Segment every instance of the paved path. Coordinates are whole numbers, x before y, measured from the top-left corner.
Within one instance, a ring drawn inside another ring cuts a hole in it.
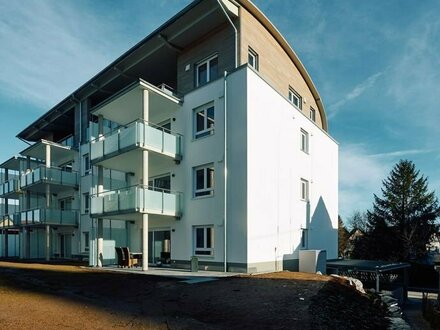
[[[212,279],[228,277],[239,275],[239,273],[225,272],[204,271],[192,272],[188,270],[167,268],[155,267],[151,267],[146,271],[144,271],[140,268],[119,268],[115,266],[108,266],[101,268],[95,268],[96,270],[107,271],[121,272],[125,273],[142,274],[148,275],[168,277],[180,279],[185,280],[193,280],[194,282],[198,282],[197,279],[201,281],[206,281],[206,278],[212,278]]]

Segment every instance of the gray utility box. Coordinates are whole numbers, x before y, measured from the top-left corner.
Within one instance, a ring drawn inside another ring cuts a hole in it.
[[[191,272],[198,272],[198,267],[199,269],[198,262],[198,257],[194,256],[192,258],[191,256],[190,263],[190,268]]]
[[[326,274],[326,263],[327,259],[326,250],[299,250],[299,271],[301,272],[312,273],[321,272],[322,274]]]

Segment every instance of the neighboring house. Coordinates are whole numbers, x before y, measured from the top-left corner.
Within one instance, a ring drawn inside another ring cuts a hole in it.
[[[343,256],[345,258],[350,259],[354,250],[355,246],[356,240],[364,236],[365,234],[362,230],[358,229],[353,229],[349,234],[349,235],[346,248],[344,251]]]
[[[338,145],[328,134],[327,120],[321,99],[309,75],[297,56],[271,22],[250,1],[203,0],[192,3],[21,132],[16,137],[34,143],[15,157],[0,165],[12,179],[2,184],[7,190],[0,197],[19,199],[20,212],[9,215],[20,232],[21,258],[67,258],[87,256],[91,265],[104,265],[115,261],[115,246],[128,246],[132,252],[143,252],[143,270],[152,264],[168,263],[173,267],[189,267],[191,256],[197,256],[202,269],[248,272],[298,269],[299,249],[326,249],[328,259],[337,258],[338,192]]]

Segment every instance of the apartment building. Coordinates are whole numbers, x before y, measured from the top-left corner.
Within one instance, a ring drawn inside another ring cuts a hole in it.
[[[125,246],[142,257],[142,269],[146,270],[150,264],[188,269],[191,257],[198,256],[200,268],[226,271],[249,272],[298,269],[299,250],[304,249],[324,249],[329,259],[337,257],[338,175],[338,145],[329,135],[323,103],[305,67],[280,33],[258,8],[248,0],[196,0],[19,133],[17,137],[32,144],[17,156],[0,163],[3,173],[0,195],[8,206],[11,202],[20,209],[4,208],[1,226],[3,256],[13,243],[20,258],[87,258],[91,266],[106,266],[115,262],[115,247]],[[16,233],[17,242],[9,242],[12,233]]]

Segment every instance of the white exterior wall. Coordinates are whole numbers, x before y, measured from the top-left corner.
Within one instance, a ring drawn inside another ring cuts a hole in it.
[[[248,194],[247,202],[248,221],[247,225],[248,243],[248,263],[249,271],[281,270],[285,266],[294,266],[300,249],[302,228],[308,228],[308,248],[325,248],[329,259],[337,256],[337,208],[338,202],[337,169],[337,161],[338,146],[330,137],[296,109],[291,104],[250,69],[246,69],[247,75],[247,179]],[[310,204],[300,199],[300,178],[308,179],[310,190]],[[300,131],[302,127],[309,133],[310,141],[309,155],[300,150]],[[309,224],[311,216],[313,222]]]
[[[175,176],[172,180],[172,189],[183,192],[183,215],[180,220],[168,219],[163,221],[162,225],[168,224],[176,231],[171,233],[171,254],[173,259],[189,261],[190,257],[194,254],[193,237],[194,226],[201,225],[212,225],[214,230],[214,256],[199,256],[200,261],[215,262],[223,262],[223,242],[224,238],[223,215],[223,198],[224,194],[223,173],[224,164],[223,157],[224,125],[223,80],[220,79],[186,94],[181,108],[176,116],[176,122],[172,122],[175,126],[176,131],[183,134],[183,161],[174,167]],[[195,140],[193,135],[194,129],[194,109],[214,101],[215,113],[215,133]],[[214,164],[214,192],[213,196],[193,197],[193,168],[210,163]],[[157,221],[151,220],[153,226],[157,225]]]

